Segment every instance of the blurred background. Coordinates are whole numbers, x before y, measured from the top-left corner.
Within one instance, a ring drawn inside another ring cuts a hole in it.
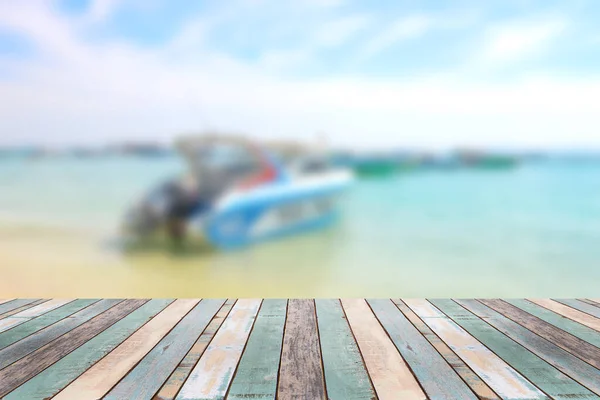
[[[350,0],[310,0],[288,4],[269,0],[183,2],[124,0],[0,1],[0,296],[300,297],[556,297],[597,296],[600,279],[600,32],[600,5],[591,0],[553,1],[495,0],[480,4],[469,1],[381,2],[377,5]]]

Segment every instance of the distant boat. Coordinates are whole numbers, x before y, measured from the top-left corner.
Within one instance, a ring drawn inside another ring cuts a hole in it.
[[[510,155],[496,154],[487,154],[482,152],[466,150],[457,152],[456,156],[461,164],[469,167],[485,169],[507,169],[512,168],[518,165],[518,158]]]

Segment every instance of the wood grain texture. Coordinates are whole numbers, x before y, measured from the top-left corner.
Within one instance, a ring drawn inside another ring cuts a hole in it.
[[[372,312],[364,299],[343,299],[342,304],[350,326],[355,337],[377,395],[380,400],[394,400],[398,399],[415,400],[425,400],[426,396],[398,351]]]
[[[8,330],[41,315],[53,310],[70,302],[74,299],[53,299],[22,311],[4,319],[0,320],[0,333]]]
[[[8,310],[0,314],[0,321],[6,318],[23,311],[36,305],[41,304],[47,301],[46,299],[34,299],[31,301],[33,299],[18,299],[13,302],[9,303],[11,306]],[[14,303],[19,303],[19,306],[13,307]]]
[[[167,380],[153,399],[158,400],[173,400],[183,385],[185,381],[220,327],[228,315],[236,300],[234,299],[228,299],[193,346]]]
[[[46,301],[42,299],[16,299],[14,300],[8,301],[4,303],[0,304],[0,316],[1,318],[4,314],[13,310],[30,304],[41,300]]]
[[[0,369],[4,368],[49,343],[61,336],[85,323],[95,317],[121,302],[123,300],[117,299],[110,299],[108,300],[103,300],[74,314],[72,318],[64,319],[33,334],[1,350],[0,351]]]
[[[39,373],[116,322],[143,304],[146,300],[127,300],[121,302],[113,307],[82,325],[63,335],[59,338],[29,354],[8,367],[0,371],[0,398]]]
[[[99,299],[84,299],[82,300],[76,300],[36,318],[33,319],[0,334],[0,350],[44,328],[57,322],[94,303],[99,301]]]
[[[600,367],[600,349],[583,340],[568,333],[559,328],[540,319],[512,305],[500,300],[482,300],[485,304],[540,336],[546,339],[599,369]]]
[[[453,315],[451,319],[426,300],[407,299],[403,300],[447,345],[501,397],[507,399],[548,399],[544,394],[501,358],[491,351],[457,323],[464,317],[460,315]],[[431,300],[439,309],[441,300]]]
[[[406,318],[393,303],[391,300],[385,299],[367,300],[377,318],[392,340],[396,347],[419,381],[425,392],[430,398],[443,399],[476,399],[475,395],[460,377],[431,345]]]
[[[343,309],[339,300],[335,299],[315,299],[322,356],[328,400],[367,400],[376,399],[376,395],[352,332],[349,326]]]
[[[554,299],[555,301],[590,315],[596,318],[600,318],[600,308],[596,306],[587,303],[576,299]]]
[[[235,305],[208,347],[193,370],[176,398],[181,400],[194,399],[222,399],[225,395],[251,330],[262,300],[254,299],[240,299]]]
[[[321,356],[315,311],[314,301],[309,299],[293,299],[289,301],[279,372],[279,380],[277,390],[277,398],[282,400],[297,399],[326,399],[324,377],[321,361]]]
[[[135,400],[151,399],[165,382],[210,322],[221,306],[225,303],[225,299],[206,299],[201,301],[131,370],[103,399],[110,400],[118,400],[122,399]]]
[[[181,299],[172,303],[133,334],[127,339],[55,396],[56,400],[74,399],[81,400],[96,400],[103,396],[132,368],[198,303],[199,299]]]
[[[457,303],[450,300],[440,300],[434,304],[458,323],[464,329],[509,364],[522,375],[552,398],[565,400],[574,398],[581,399],[597,399],[596,395],[546,362],[541,358],[506,336]]]
[[[55,395],[103,357],[111,351],[154,316],[161,311],[173,301],[169,299],[153,299],[146,303],[87,342],[55,363],[7,395],[4,400],[17,400],[22,399],[39,400],[48,399]]]
[[[397,307],[442,356],[448,363],[461,377],[476,395],[480,400],[498,400],[500,399],[496,393],[455,353],[400,299],[392,299]]]
[[[458,303],[516,342],[520,344],[547,362],[566,375],[577,381],[596,394],[600,394],[600,370],[597,369],[590,365],[549,341],[539,336],[483,304],[475,300],[457,300]]]
[[[600,331],[600,319],[583,312],[550,299],[528,299],[532,302],[548,309],[564,316],[575,321],[587,326],[597,331]]]
[[[227,395],[227,399],[249,399],[261,400],[274,399],[276,394],[277,386],[278,370],[282,348],[284,327],[286,319],[287,300],[277,299],[265,299],[262,304],[234,377]]]

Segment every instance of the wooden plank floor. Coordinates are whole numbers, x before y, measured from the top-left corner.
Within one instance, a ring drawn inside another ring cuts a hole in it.
[[[308,400],[431,399],[600,399],[600,299],[366,299],[51,299],[0,299],[0,399],[180,399],[304,399]]]

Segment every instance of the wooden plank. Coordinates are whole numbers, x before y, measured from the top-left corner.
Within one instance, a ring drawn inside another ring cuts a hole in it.
[[[225,299],[205,299],[198,304],[136,365],[103,399],[109,400],[132,399],[149,399],[153,397],[187,353],[210,322],[221,306],[225,303]]]
[[[90,305],[99,301],[99,299],[83,299],[79,300],[76,300],[36,318],[33,319],[0,334],[0,350],[32,334],[65,318],[66,318]]]
[[[554,299],[555,301],[563,304],[570,307],[597,318],[600,318],[600,308],[590,304],[574,299]]]
[[[512,305],[500,300],[486,300],[485,304],[516,322],[539,335],[597,368],[600,368],[600,349],[594,346],[589,343],[574,336],[559,328],[536,317]]]
[[[276,394],[278,371],[283,340],[283,334],[286,317],[287,300],[277,299],[265,299],[262,304],[251,333],[228,392],[227,399],[252,399],[259,400],[274,399]]]
[[[7,395],[4,400],[17,400],[21,399],[40,400],[51,398],[126,339],[149,320],[171,303],[171,299],[154,299],[143,305],[55,363]]]
[[[356,342],[349,326],[343,309],[339,300],[335,299],[316,299],[317,319],[327,394],[328,399],[355,400],[376,399],[375,391],[371,383]]]
[[[500,400],[497,394],[455,353],[403,302],[399,299],[393,299],[393,301],[398,308],[411,322],[460,376],[476,395],[479,399],[486,400]]]
[[[378,299],[376,300],[367,300],[377,318],[416,377],[427,395],[431,398],[440,399],[476,399],[475,395],[443,358],[406,318],[393,303],[390,299]]]
[[[9,301],[0,305],[0,318],[4,314],[18,308],[22,307],[40,300],[41,299],[17,299],[15,300]]]
[[[70,302],[74,299],[53,299],[27,309],[4,319],[0,320],[0,333],[6,331],[27,321],[53,310]]]
[[[566,375],[577,381],[596,394],[600,394],[600,371],[547,340],[539,336],[483,304],[475,300],[457,300],[458,303],[491,325],[547,362]]]
[[[0,305],[11,301],[16,300],[14,299],[0,299]]]
[[[598,307],[600,307],[600,302],[596,301],[595,301],[592,299],[577,299],[588,304]]]
[[[185,381],[200,358],[229,313],[235,302],[235,299],[228,299],[193,346],[168,379],[157,394],[152,398],[156,400],[173,400],[176,396]]]
[[[452,320],[425,300],[404,299],[404,301],[446,344],[502,398],[515,399],[548,399],[544,394],[507,363],[487,348],[457,323],[463,316],[454,315]],[[439,301],[432,301],[438,305]]]
[[[575,398],[586,399],[598,399],[593,393],[539,357],[494,328],[452,300],[438,300],[434,302],[438,308],[444,312],[458,324],[505,361],[521,374],[551,397],[555,399],[571,399]]]
[[[181,299],[173,302],[122,343],[75,380],[55,396],[55,400],[64,399],[93,400],[101,398],[122,378],[198,303],[199,299]]]
[[[222,399],[225,395],[247,340],[255,318],[262,300],[254,299],[243,299],[237,301],[230,313],[193,370],[176,398],[180,400],[186,399]]]
[[[279,380],[277,388],[277,398],[282,400],[295,399],[326,399],[324,377],[322,365],[315,310],[314,301],[309,299],[289,299],[279,374]]]
[[[597,331],[600,331],[600,319],[565,305],[549,299],[528,299],[532,302],[564,316],[575,321],[587,326]]]
[[[0,320],[11,316],[32,307],[47,301],[46,299],[36,299],[30,302],[31,299],[26,299],[22,300],[17,300],[14,302],[19,302],[24,301],[19,306],[15,307],[12,306],[12,302],[6,304],[11,304],[10,310],[3,312],[0,316]]]
[[[364,299],[343,299],[342,304],[350,326],[355,337],[377,395],[380,400],[412,399],[425,400],[426,396],[398,351],[371,311]]]
[[[74,314],[72,318],[67,318],[43,329],[1,350],[0,351],[0,369],[4,368],[49,343],[68,332],[78,327],[122,301],[119,299],[111,299],[101,301]]]
[[[0,398],[36,375],[113,324],[143,304],[146,300],[127,300],[120,303],[82,325],[63,335],[59,338],[31,353],[21,359],[8,367],[0,371]]]

